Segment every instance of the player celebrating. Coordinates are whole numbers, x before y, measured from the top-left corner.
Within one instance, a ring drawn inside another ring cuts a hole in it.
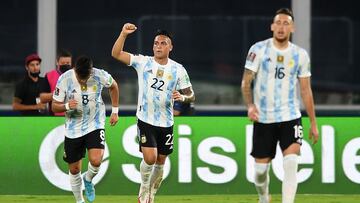
[[[298,166],[298,156],[303,137],[302,132],[299,91],[298,83],[299,83],[301,95],[311,124],[309,137],[316,143],[318,139],[318,132],[315,115],[314,105],[310,81],[310,61],[307,52],[303,49],[293,44],[289,41],[291,33],[294,31],[294,25],[292,12],[288,9],[279,9],[276,13],[271,28],[273,34],[272,38],[257,43],[250,48],[246,61],[244,73],[242,81],[242,92],[248,111],[248,117],[254,122],[253,139],[253,148],[251,154],[255,159],[255,186],[259,195],[260,203],[267,203],[270,201],[268,188],[269,184],[269,170],[270,162],[275,156],[277,143],[279,142],[283,153],[283,157],[284,177],[282,187],[282,203],[290,203],[294,202],[297,188],[297,181],[296,177]],[[254,79],[253,94],[251,90],[251,84]]]
[[[65,151],[64,155],[64,159],[68,164],[71,187],[77,203],[84,202],[81,187],[83,178],[85,186],[85,193],[88,201],[93,202],[95,198],[95,190],[92,181],[93,177],[98,173],[104,152],[105,142],[105,106],[101,94],[103,87],[109,88],[112,105],[112,113],[110,119],[110,125],[112,126],[116,124],[118,120],[118,102],[119,92],[117,83],[107,72],[93,67],[92,60],[86,56],[82,56],[77,59],[75,68],[63,73],[58,80],[54,93],[52,107],[53,112],[66,112],[65,116],[66,120],[65,127],[66,128],[64,146]],[[88,156],[89,160],[88,169],[85,175],[81,178],[81,161],[85,154],[86,148],[88,151]]]
[[[123,27],[121,32],[112,49],[112,56],[116,59],[127,65],[133,66],[137,73],[139,86],[137,111],[136,115],[138,119],[138,131],[140,150],[143,154],[143,159],[140,165],[140,170],[142,182],[140,187],[138,199],[140,203],[154,202],[154,197],[162,181],[163,173],[163,167],[166,157],[173,152],[173,100],[185,102],[193,102],[195,98],[188,75],[184,67],[180,64],[170,59],[169,54],[173,47],[172,42],[172,37],[168,32],[159,30],[155,36],[153,47],[154,56],[133,55],[122,50],[127,36],[132,33],[137,29],[134,24],[126,23]],[[178,93],[180,89],[183,94]]]

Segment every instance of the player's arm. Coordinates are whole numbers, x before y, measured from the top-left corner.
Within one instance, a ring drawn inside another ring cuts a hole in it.
[[[179,91],[174,91],[173,93],[173,97],[175,101],[180,101],[186,103],[190,103],[195,101],[195,96],[194,92],[192,88],[192,86],[188,87],[184,89],[181,89],[182,94],[181,95]]]
[[[112,112],[110,118],[110,125],[113,126],[118,122],[118,117],[119,95],[119,90],[117,82],[114,79],[110,87],[109,88],[109,92],[111,100],[112,106]]]
[[[137,28],[134,24],[128,23],[124,24],[124,25],[120,34],[113,46],[112,51],[112,57],[127,65],[130,65],[130,54],[127,52],[123,51],[125,41],[128,35],[134,32]]]
[[[255,76],[255,72],[254,72],[250,70],[245,68],[243,75],[241,86],[242,95],[245,103],[248,108],[249,106],[250,105],[254,105],[253,100],[253,98],[251,86],[253,79],[254,81]]]
[[[110,99],[111,98],[112,107],[118,107],[119,105],[119,90],[117,82],[114,79],[113,81],[110,87],[109,88]],[[114,111],[113,113],[115,113]]]
[[[28,110],[41,110],[45,109],[46,105],[46,104],[40,102],[37,104],[33,105],[29,105],[21,104],[22,100],[19,98],[15,97],[13,98],[13,102],[12,104],[13,110],[21,111]]]
[[[48,93],[42,92],[44,93],[40,93],[40,101],[43,103],[47,103],[53,100],[52,99],[53,94],[52,93]]]
[[[255,105],[253,101],[253,96],[251,86],[253,80],[254,80],[256,73],[246,68],[244,70],[241,86],[241,89],[243,98],[248,110],[248,117],[253,121],[258,121],[258,112]]]
[[[76,100],[72,99],[70,100],[66,103],[58,101],[54,99],[52,101],[52,111],[55,113],[65,112],[67,111],[76,109],[78,102]]]
[[[310,77],[303,77],[299,78],[300,83],[300,87],[301,95],[307,114],[310,120],[311,127],[310,130],[309,138],[312,139],[314,144],[317,142],[319,135],[316,120],[315,109],[314,104],[313,97],[310,80]]]

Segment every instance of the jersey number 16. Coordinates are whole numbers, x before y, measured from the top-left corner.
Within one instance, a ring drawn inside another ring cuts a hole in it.
[[[282,71],[284,71],[284,67],[276,67],[275,70],[275,79],[278,78],[279,79],[283,79],[285,77],[285,73]]]

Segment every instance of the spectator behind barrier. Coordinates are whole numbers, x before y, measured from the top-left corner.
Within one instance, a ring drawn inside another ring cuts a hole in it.
[[[22,115],[31,116],[45,115],[47,111],[46,110],[46,103],[41,103],[40,98],[40,89],[42,85],[46,82],[45,79],[39,76],[40,72],[41,63],[41,59],[36,53],[28,55],[25,59],[25,67],[27,72],[25,77],[20,81],[16,84],[15,93],[13,100],[12,107],[13,105],[13,110],[19,111]]]
[[[72,68],[72,54],[68,51],[64,49],[60,49],[58,52],[56,62],[56,68],[46,73],[45,77],[46,81],[42,87],[41,90],[40,98],[42,103],[49,103],[49,106],[51,106],[51,103],[54,90],[56,86],[57,81],[61,74]],[[64,116],[65,114],[64,112],[56,113],[55,113],[50,110],[50,115],[60,116]]]

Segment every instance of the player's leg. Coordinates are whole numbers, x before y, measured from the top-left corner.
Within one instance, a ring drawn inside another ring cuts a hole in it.
[[[138,198],[139,203],[147,203],[149,202],[150,182],[150,178],[152,170],[157,158],[157,148],[149,147],[141,147],[141,150],[143,154],[143,160],[142,160],[140,165],[141,183],[139,191]]]
[[[283,160],[284,176],[282,186],[282,203],[293,203],[295,199],[297,188],[297,180],[296,176],[298,168],[298,155],[300,152],[300,148],[302,140],[302,133],[301,120],[297,118],[296,120],[282,123],[281,132],[280,145],[283,151]]]
[[[92,182],[93,178],[96,176],[99,171],[102,160],[104,154],[105,140],[105,130],[103,129],[99,129],[94,131],[93,131],[85,135],[86,146],[88,150],[88,157],[89,161],[88,165],[88,169],[85,173],[83,178],[85,189],[85,194],[89,202],[93,202],[95,199],[95,190],[94,185]]]
[[[284,157],[283,160],[284,176],[282,186],[282,202],[285,203],[292,203],[294,202],[297,189],[297,180],[296,176],[298,168],[298,155],[297,155],[300,149],[300,145],[294,143],[287,149],[283,152]]]
[[[138,126],[139,148],[143,155],[143,159],[140,164],[141,183],[138,196],[138,203],[148,203],[149,199],[150,185],[150,178],[153,167],[157,159],[158,152],[156,147],[157,145],[155,137],[156,131],[156,127],[143,122],[139,119],[137,125]]]
[[[63,159],[68,163],[69,173],[70,183],[73,194],[77,203],[80,203],[85,202],[83,196],[81,186],[82,186],[81,169],[81,160],[85,155],[85,147],[83,143],[83,139],[82,137],[80,138],[73,139],[65,138],[64,145],[64,147],[65,151]]]
[[[152,171],[150,182],[150,203],[153,203],[155,198],[155,194],[156,194],[162,182],[163,178],[163,170],[166,159],[166,157],[172,153],[173,151],[173,126],[169,127],[161,128],[157,128],[158,135],[156,140],[158,144],[158,154],[156,162]]]
[[[155,198],[155,194],[156,194],[162,182],[163,178],[163,170],[165,162],[167,155],[163,155],[159,154],[155,165],[154,166],[151,174],[150,185],[150,203],[153,203]]]
[[[256,189],[258,193],[260,203],[270,203],[269,184],[270,180],[269,175],[270,164],[271,160],[275,157],[277,141],[276,130],[276,124],[268,124],[254,123],[253,134],[253,146],[251,154],[255,159],[255,163],[254,167],[255,171],[254,184]]]
[[[84,200],[81,187],[82,186],[81,169],[81,160],[74,163],[69,164],[69,171],[70,183],[73,194],[77,203],[81,203],[85,201]]]
[[[259,197],[259,203],[268,203],[270,199],[269,198],[269,184],[270,180],[269,175],[269,171],[271,158],[265,158],[261,159],[255,159],[255,176],[254,181],[255,187],[258,193]]]

